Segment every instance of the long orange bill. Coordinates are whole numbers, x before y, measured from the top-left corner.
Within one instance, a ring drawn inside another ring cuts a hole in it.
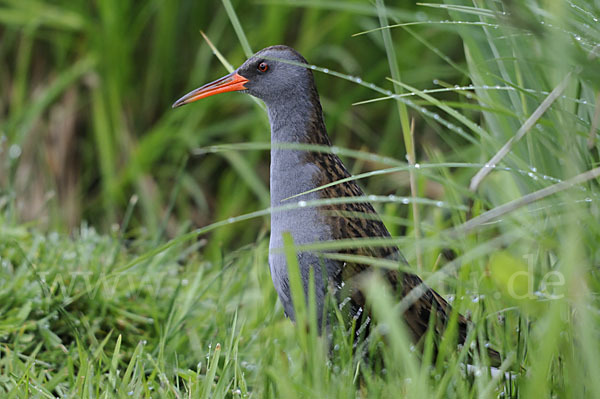
[[[198,100],[206,97],[225,92],[246,90],[244,84],[248,82],[249,80],[235,72],[232,73],[192,91],[182,97],[173,104],[172,109]]]

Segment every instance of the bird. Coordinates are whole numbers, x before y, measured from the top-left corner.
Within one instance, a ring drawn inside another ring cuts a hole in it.
[[[272,209],[282,206],[290,196],[305,201],[347,197],[364,197],[364,193],[354,180],[345,180],[339,184],[327,185],[352,176],[334,151],[318,151],[292,147],[288,144],[332,146],[324,121],[322,108],[311,68],[305,58],[293,48],[283,45],[274,45],[258,51],[233,72],[186,94],[171,106],[176,108],[216,94],[236,91],[246,93],[263,101],[266,106],[271,130],[270,201]],[[419,277],[403,268],[383,270],[369,265],[325,257],[317,251],[298,251],[298,265],[305,295],[307,296],[310,278],[314,278],[315,296],[319,329],[328,322],[324,314],[327,293],[331,291],[340,311],[353,326],[356,338],[368,336],[373,321],[362,282],[374,272],[379,272],[397,297],[402,298],[419,286],[420,295],[404,312],[402,316],[406,327],[415,343],[421,342],[429,327],[433,312],[435,336],[441,336],[450,319],[452,306],[436,291],[426,286]],[[324,241],[391,237],[382,220],[368,200],[348,203],[298,207],[272,213],[268,259],[272,280],[286,315],[294,321],[295,317],[286,257],[280,249],[284,246],[284,234],[290,234],[296,246]],[[409,265],[396,245],[387,246],[350,248],[339,251],[344,254],[393,260],[405,266]],[[465,344],[470,321],[458,314],[457,344]],[[490,348],[486,348],[491,365],[500,365],[500,353]]]

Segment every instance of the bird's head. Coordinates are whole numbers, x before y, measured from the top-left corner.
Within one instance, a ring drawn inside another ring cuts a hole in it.
[[[264,101],[268,106],[298,95],[300,90],[310,89],[314,84],[312,73],[308,68],[297,64],[307,64],[306,60],[296,51],[290,47],[279,45],[266,48],[258,52],[243,63],[240,67],[230,74],[205,85],[185,95],[173,104],[173,108],[181,106],[215,94],[233,91],[246,92]]]

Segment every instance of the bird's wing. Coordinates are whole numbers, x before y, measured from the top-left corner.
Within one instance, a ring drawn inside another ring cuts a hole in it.
[[[442,336],[449,321],[452,311],[451,305],[438,293],[425,285],[417,275],[400,270],[386,270],[382,273],[394,292],[402,298],[409,294],[414,288],[423,291],[404,313],[405,322],[417,343],[422,338],[428,329],[432,313],[435,312],[435,336]],[[323,214],[332,230],[332,236],[336,239],[388,238],[390,234],[371,204],[367,202],[329,205],[322,207]],[[346,309],[349,316],[358,321],[360,333],[368,333],[370,326],[370,312],[366,311],[366,300],[361,288],[362,277],[373,271],[373,266],[356,262],[339,262],[339,268],[333,275],[334,283],[340,290],[340,307]],[[408,265],[398,248],[394,246],[365,246],[343,249],[339,253],[357,255],[381,259],[393,259]],[[364,196],[363,192],[355,182],[349,181],[321,189],[321,198],[332,198]],[[321,174],[323,180],[320,185],[328,184],[333,176],[351,176],[337,156],[331,155],[322,158],[321,170],[329,170],[331,177],[327,173]],[[469,322],[464,316],[457,314],[458,330],[458,343],[465,343]],[[488,354],[493,364],[498,364],[500,360],[499,353],[488,347]]]

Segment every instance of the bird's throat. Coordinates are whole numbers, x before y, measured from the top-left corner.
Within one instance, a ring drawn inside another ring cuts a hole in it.
[[[286,103],[274,104],[268,104],[268,110],[271,129],[271,166],[270,170],[271,206],[283,206],[286,199],[317,187],[320,182],[323,171],[319,170],[318,158],[326,155],[317,149],[313,150],[301,147],[308,145],[325,146],[331,146],[324,124],[321,107],[317,95],[313,96],[305,96],[301,99],[297,99],[292,106]],[[313,192],[312,195],[306,194],[295,199],[296,201],[314,199],[319,197]]]
[[[271,142],[275,144],[278,143],[294,143],[324,145],[331,145],[323,119],[322,109],[316,89],[312,86],[303,93],[296,95],[286,96],[282,96],[281,101],[267,104],[269,118],[271,129]]]

